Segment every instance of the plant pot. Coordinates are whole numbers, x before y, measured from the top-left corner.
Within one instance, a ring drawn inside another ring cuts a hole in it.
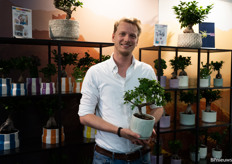
[[[44,127],[43,130],[42,139],[42,143],[51,144],[55,144],[59,143],[59,128],[55,129],[48,129]],[[64,140],[64,129],[62,126],[61,131],[62,131],[61,134],[61,142],[65,141]]]
[[[134,132],[140,135],[140,139],[147,139],[151,136],[155,122],[155,118],[152,116],[148,114],[143,114],[146,115],[149,117],[150,117],[154,118],[151,120],[147,120],[136,117],[133,113],[130,123],[130,129]],[[145,127],[147,128],[144,128]]]
[[[223,85],[223,79],[214,78],[213,84],[214,82],[214,87],[222,87]]]
[[[0,96],[10,96],[11,90],[11,78],[0,78]]]
[[[167,77],[165,76],[160,76],[160,84],[164,89],[166,86],[166,81]],[[158,75],[157,78],[158,80]]]
[[[41,78],[27,78],[26,81],[28,95],[40,95],[41,80]]]
[[[73,92],[76,93],[80,93],[81,91],[82,83],[82,79],[81,81],[75,82],[73,84]]]
[[[179,87],[185,88],[189,86],[188,81],[188,76],[178,76],[179,82]]]
[[[53,82],[49,83],[41,83],[41,87],[40,90],[41,95],[52,94],[56,93],[55,92],[55,83]]]
[[[170,79],[169,82],[169,87],[172,88],[179,88],[179,79]]]
[[[83,133],[83,137],[89,139],[94,139],[97,132],[97,130],[88,126],[85,125],[84,128]]]
[[[157,164],[156,160],[157,162],[157,156],[155,155],[151,155],[151,164]],[[163,164],[163,155],[161,155],[163,154],[159,155],[159,164]]]
[[[200,79],[200,87],[209,87],[209,79]]]
[[[202,110],[202,121],[206,123],[215,123],[217,119],[217,112],[212,110],[210,111],[212,112],[207,112],[204,110]]]
[[[190,126],[195,125],[195,114],[185,114],[184,112],[180,112],[180,124],[183,125]]]
[[[195,162],[196,152],[190,152],[190,159],[194,162]],[[198,151],[198,156],[197,160],[199,163],[200,159],[200,153]]]
[[[78,21],[73,20],[61,19],[55,19],[53,20],[49,20],[49,36],[51,39],[58,40],[77,40],[79,37],[79,25]]]
[[[178,35],[178,39],[177,46],[180,47],[185,47],[196,48],[200,48],[202,45],[202,38],[201,34],[197,33],[182,33],[184,34],[180,34]]]
[[[169,128],[170,126],[170,118],[172,118],[168,115],[164,116],[163,115],[160,119],[160,128]]]
[[[26,83],[12,83],[11,86],[11,95],[14,96],[19,96],[26,95],[27,94]]]
[[[175,159],[171,158],[171,164],[181,164],[181,159]]]
[[[12,133],[6,134],[0,134],[0,151],[5,150],[14,149],[19,147],[19,140],[18,135],[19,131],[17,129],[17,131]]]
[[[68,93],[72,92],[72,86],[71,77],[62,77],[61,80],[61,93]]]
[[[202,144],[199,149],[200,157],[200,159],[205,159],[207,155],[207,146]]]
[[[222,150],[216,150],[214,147],[212,150],[212,157],[215,158],[220,159],[222,156]]]

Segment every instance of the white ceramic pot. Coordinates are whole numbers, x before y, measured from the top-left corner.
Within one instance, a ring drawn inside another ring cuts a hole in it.
[[[166,116],[162,116],[160,119],[160,128],[169,128],[170,126],[170,118],[172,118],[168,115]]]
[[[214,87],[222,87],[223,85],[223,79],[214,78]]]
[[[199,151],[200,155],[200,159],[205,159],[207,155],[207,146],[203,145],[201,146],[200,147]]]
[[[189,86],[188,78],[189,80],[188,76],[178,76],[179,82],[179,87],[186,88]]]
[[[41,95],[52,94],[56,93],[55,87],[55,83],[53,82],[49,83],[41,83],[41,87],[40,91]]]
[[[42,143],[51,144],[55,144],[59,143],[59,129],[51,129],[43,128],[42,141]],[[64,130],[62,126],[61,138],[61,142],[65,141],[64,140],[64,136],[65,138],[64,134]]]
[[[209,87],[209,79],[200,79],[200,87]]]
[[[73,92],[76,93],[80,93],[81,92],[82,82],[84,80],[81,79],[79,79],[74,82],[73,83]]]
[[[61,80],[61,93],[71,93],[72,91],[72,86],[71,77],[62,77]]]
[[[134,116],[134,115],[133,113],[130,123],[130,129],[134,132],[139,134],[141,139],[147,139],[151,136],[155,122],[155,118],[152,116],[148,114],[144,114],[154,119],[150,120],[148,120],[137,118],[139,117]],[[145,127],[147,128],[144,128]]]
[[[151,164],[157,164],[156,160],[157,162],[157,156],[153,155],[151,155]],[[163,155],[161,155],[163,154],[159,155],[159,164],[163,164]]]
[[[19,140],[18,135],[19,131],[17,130],[16,132],[7,134],[0,134],[0,151],[5,150],[14,149],[19,147]]]
[[[171,158],[171,164],[181,164],[181,159],[175,159]]]
[[[161,87],[165,88],[166,86],[166,81],[167,77],[165,76],[160,76],[160,83]],[[158,81],[158,77],[157,75],[157,79]]]
[[[40,95],[41,80],[42,82],[41,78],[27,78],[26,81],[27,91],[28,95]]]
[[[10,96],[11,90],[11,78],[0,78],[0,96]]]
[[[184,112],[180,112],[180,124],[183,125],[190,126],[195,125],[195,114],[185,114]]]
[[[196,154],[196,152],[190,152],[190,159],[194,162],[195,162]],[[200,153],[198,151],[198,156],[197,161],[200,161]]]
[[[169,87],[172,88],[179,88],[179,79],[170,79],[169,82]]]
[[[201,34],[197,33],[182,33],[184,34],[180,34],[178,35],[178,39],[177,46],[180,47],[185,47],[196,48],[200,48],[202,45],[202,38]]]
[[[222,150],[218,151],[220,150],[215,150],[215,148],[213,148],[212,151],[212,157],[215,158],[220,159],[222,156]]]
[[[217,112],[212,110],[211,111],[213,112],[207,112],[204,110],[202,110],[202,121],[206,123],[215,123],[217,119]]]

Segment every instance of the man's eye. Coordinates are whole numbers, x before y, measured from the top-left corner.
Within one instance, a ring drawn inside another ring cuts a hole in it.
[[[125,36],[127,34],[124,33],[120,33],[120,36]]]
[[[136,38],[136,35],[130,35],[131,38]]]

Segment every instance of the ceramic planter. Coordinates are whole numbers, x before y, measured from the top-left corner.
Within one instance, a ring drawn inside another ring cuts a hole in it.
[[[84,128],[83,133],[83,137],[86,138],[90,139],[94,139],[97,132],[97,130],[88,126],[85,125]]]
[[[160,84],[164,89],[166,86],[166,81],[167,77],[165,76],[160,76]],[[158,81],[158,76],[157,79]]]
[[[81,92],[82,82],[84,80],[81,79],[79,79],[74,82],[73,83],[73,93],[80,93]]]
[[[19,147],[19,140],[18,135],[19,131],[17,130],[16,132],[7,134],[0,134],[0,151],[5,150],[14,149]]]
[[[163,115],[160,119],[160,128],[169,128],[170,126],[170,121],[171,123],[170,118],[172,118],[168,115],[164,116]]]
[[[41,80],[42,82],[41,78],[27,78],[26,81],[28,95],[40,95],[40,94]]]
[[[171,158],[171,164],[181,164],[181,159],[175,159]]]
[[[222,150],[216,150],[214,147],[212,150],[212,157],[215,158],[220,159],[222,156]]]
[[[199,149],[200,157],[200,159],[205,159],[207,155],[207,146],[205,145],[201,145]]]
[[[71,77],[62,77],[61,80],[61,93],[71,93],[72,91],[72,86]]]
[[[41,86],[40,91],[41,95],[54,94],[56,92],[55,87],[55,83],[53,82],[49,83],[41,83]]]
[[[195,125],[195,114],[185,114],[184,112],[180,112],[180,124],[183,125],[190,126]]]
[[[214,82],[214,87],[222,87],[223,85],[223,79],[214,78],[213,84]]]
[[[179,82],[179,87],[186,88],[189,86],[189,82],[188,78],[189,80],[188,76],[178,76]]]
[[[11,90],[11,78],[0,78],[0,96],[10,96]]]
[[[201,34],[197,33],[182,33],[184,34],[180,34],[178,35],[178,39],[177,46],[180,47],[185,47],[196,48],[200,48],[202,45],[202,38]]]
[[[206,123],[215,123],[217,120],[217,112],[212,110],[210,111],[212,112],[207,112],[204,110],[202,110],[202,121]]]
[[[209,87],[209,80],[207,79],[200,79],[200,87]]]
[[[42,143],[51,144],[55,144],[59,143],[59,128],[55,129],[51,129],[43,128],[42,141]],[[64,134],[64,130],[62,126],[61,131],[62,131],[61,134],[61,142],[65,141],[64,140],[64,136],[65,138]]]
[[[194,162],[195,162],[196,154],[196,152],[190,152],[190,159]],[[200,159],[200,153],[198,151],[198,156],[197,160],[199,163]]]
[[[169,87],[172,88],[179,88],[179,79],[170,79],[169,82]]]
[[[151,164],[157,164],[156,160],[157,162],[157,156],[153,155],[151,155]],[[163,155],[161,155],[163,154],[159,155],[159,164],[163,164]]]
[[[11,95],[14,96],[20,96],[27,95],[26,83],[12,83],[11,86]]]
[[[152,120],[147,120],[136,117],[133,113],[130,123],[130,129],[134,132],[139,134],[140,135],[140,139],[147,139],[151,136],[155,122],[155,118],[152,116],[148,114],[144,114],[146,115],[153,118]],[[144,128],[145,127],[147,128]]]

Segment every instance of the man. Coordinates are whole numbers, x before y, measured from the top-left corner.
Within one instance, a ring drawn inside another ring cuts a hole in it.
[[[140,62],[134,58],[132,53],[134,49],[138,44],[139,36],[141,32],[140,21],[136,19],[131,19],[123,18],[115,23],[114,27],[114,31],[112,35],[112,40],[114,43],[114,51],[110,59],[91,67],[88,71],[84,79],[82,86],[82,97],[79,109],[80,122],[83,124],[97,129],[97,134],[95,138],[96,143],[94,155],[93,164],[113,163],[117,163],[121,164],[129,162],[135,164],[150,163],[150,158],[149,149],[147,149],[148,140],[140,140],[139,134],[132,132],[129,128],[129,123],[132,115],[136,110],[131,110],[130,104],[124,104],[124,100],[123,98],[125,91],[134,89],[134,87],[139,85],[138,78],[157,79],[154,71],[150,65]],[[151,114],[156,118],[156,122],[159,120],[163,112],[163,108],[152,105],[150,114]],[[94,114],[96,108],[96,115]],[[143,109],[144,112],[147,109]]]

